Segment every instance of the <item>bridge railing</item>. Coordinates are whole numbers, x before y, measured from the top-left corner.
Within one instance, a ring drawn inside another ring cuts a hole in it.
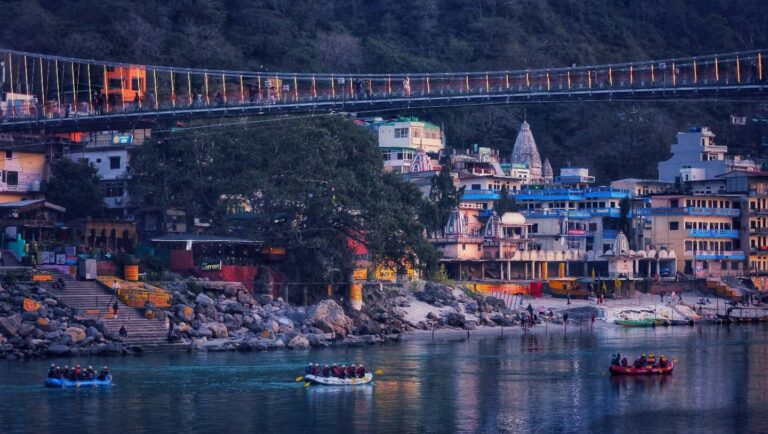
[[[5,82],[0,83],[5,99],[0,105],[0,120],[97,116],[111,113],[167,111],[189,109],[307,104],[329,102],[353,105],[368,101],[394,100],[401,102],[408,99],[513,96],[531,94],[546,95],[676,90],[739,87],[765,84],[763,50],[756,50],[705,56],[628,63],[519,70],[474,72],[368,74],[301,73],[202,69],[97,61],[0,49],[0,65]]]

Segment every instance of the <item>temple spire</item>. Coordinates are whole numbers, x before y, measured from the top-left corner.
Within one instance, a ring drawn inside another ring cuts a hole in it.
[[[542,173],[543,179],[545,183],[552,183],[554,180],[554,173],[552,167],[548,158],[545,158],[545,160],[542,169]]]
[[[523,121],[515,142],[512,155],[512,163],[521,164],[526,164],[530,172],[530,179],[535,182],[540,182],[542,179],[542,164],[535,140],[532,134],[530,127],[527,121]]]

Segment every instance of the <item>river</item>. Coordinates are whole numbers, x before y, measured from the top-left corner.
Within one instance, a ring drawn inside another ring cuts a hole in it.
[[[599,328],[593,331],[574,329],[540,329],[524,335],[519,328],[472,333],[448,332],[435,337],[413,336],[401,343],[374,347],[257,353],[164,354],[104,359],[82,359],[79,364],[110,365],[116,385],[112,388],[69,390],[46,389],[41,385],[49,361],[0,362],[0,433],[78,432],[82,433],[205,432],[370,432],[393,433],[493,432],[752,432],[768,430],[768,324],[748,326],[711,326],[645,329]],[[350,388],[305,387],[294,380],[309,359],[323,363],[359,361],[384,372],[373,385]],[[610,356],[616,350],[628,356],[655,351],[677,361],[674,373],[669,377],[618,378],[605,375]],[[59,364],[77,362],[60,359]]]

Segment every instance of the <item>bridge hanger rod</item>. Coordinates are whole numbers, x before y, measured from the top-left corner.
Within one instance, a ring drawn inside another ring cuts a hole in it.
[[[370,73],[346,74],[357,79],[365,79],[386,80],[390,77],[401,79],[405,78],[444,77],[483,76],[487,74],[496,74],[553,73],[570,71],[575,72],[609,68],[618,69],[648,65],[674,62],[679,65],[691,63],[695,60],[700,64],[714,61],[739,57],[748,59],[760,55],[768,49],[759,49],[718,54],[651,60],[570,67],[545,68],[464,72],[458,71],[449,72],[411,73]],[[314,73],[263,71],[230,70],[216,69],[176,67],[153,65],[140,65],[146,68],[164,72],[199,74],[209,74],[239,76],[249,79],[254,79],[267,72],[271,75],[288,75],[303,79],[333,79],[340,75],[336,73]],[[58,62],[73,62],[110,67],[135,67],[138,63],[122,62],[112,62],[42,54],[0,48],[0,52],[11,55],[35,57]]]

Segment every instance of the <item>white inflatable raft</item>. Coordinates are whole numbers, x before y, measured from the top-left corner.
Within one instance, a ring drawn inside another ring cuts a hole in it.
[[[329,386],[351,386],[369,384],[373,378],[373,373],[367,372],[363,378],[348,378],[342,379],[335,377],[327,377],[311,375],[305,375],[304,380],[312,383],[313,384]]]

